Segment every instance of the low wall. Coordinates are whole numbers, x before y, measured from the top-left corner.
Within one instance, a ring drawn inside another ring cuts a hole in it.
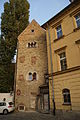
[[[10,102],[8,101],[13,102],[14,100],[14,94],[12,93],[0,93],[0,101],[3,101],[5,97],[6,101]]]

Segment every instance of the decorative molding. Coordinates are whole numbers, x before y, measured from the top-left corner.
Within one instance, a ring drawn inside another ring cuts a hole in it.
[[[53,77],[54,76],[67,73],[70,72],[78,70],[80,70],[80,66],[75,66],[77,67],[73,67],[65,70],[64,71],[60,71],[53,73]]]
[[[31,59],[31,64],[34,65],[35,65],[37,60],[36,56],[32,56]]]
[[[61,24],[63,20],[61,20],[57,22],[53,25],[50,26],[53,28],[54,28]]]
[[[25,56],[21,56],[20,58],[19,56],[20,63],[24,63],[25,59]]]
[[[19,75],[18,79],[19,81],[23,81],[24,79],[24,77],[22,73],[21,75]]]
[[[65,49],[66,49],[67,46],[66,45],[62,47],[53,51],[56,53]]]
[[[80,44],[80,38],[79,40],[75,41],[76,44]]]
[[[70,17],[74,16],[80,12],[80,7],[74,11],[71,13],[70,12]]]
[[[74,29],[73,32],[77,32],[75,31],[80,30],[80,27],[78,27]]]

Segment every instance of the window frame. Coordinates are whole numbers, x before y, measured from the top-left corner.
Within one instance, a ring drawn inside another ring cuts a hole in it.
[[[28,42],[27,45],[28,48],[36,48],[37,46],[37,42],[35,41],[31,42]]]
[[[29,71],[28,76],[29,81],[36,81],[37,79],[37,72],[30,72]],[[29,75],[30,73],[31,75],[32,76]],[[34,76],[35,73],[36,76]]]
[[[70,90],[66,88],[62,90],[63,98],[63,104],[66,105],[71,105],[71,101]]]
[[[29,81],[33,81],[32,80],[33,76],[32,78],[32,73],[30,72],[28,73]],[[31,74],[31,75],[30,76],[30,74]]]
[[[35,72],[32,74],[33,78],[32,80],[37,80],[37,73]]]
[[[60,23],[56,28],[56,35],[57,37],[55,38],[59,39],[63,36],[62,25]],[[60,26],[60,30],[59,28]]]
[[[75,15],[74,16],[76,27],[76,28],[80,28],[80,22],[78,27],[78,25],[77,21],[80,21],[80,17],[78,19],[76,18],[79,14],[80,15],[80,12]]]
[[[60,68],[61,71],[63,71],[67,69],[67,63],[66,56],[66,52],[64,51],[58,54],[59,56]],[[60,59],[60,55],[64,55],[63,54],[65,55],[61,58]],[[62,62],[62,63],[61,64],[61,62]],[[62,66],[62,64],[63,64],[63,65]]]

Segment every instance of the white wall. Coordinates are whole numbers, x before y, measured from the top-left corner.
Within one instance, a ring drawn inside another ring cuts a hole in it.
[[[10,93],[0,93],[0,101],[3,101],[4,98],[6,98],[6,102],[7,101],[10,102],[8,101],[13,102],[14,100],[14,94],[10,95]]]

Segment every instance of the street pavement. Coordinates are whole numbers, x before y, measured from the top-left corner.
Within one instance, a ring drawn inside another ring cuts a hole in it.
[[[80,114],[76,114],[76,115],[69,113],[70,114],[59,115],[59,114],[55,116],[51,114],[46,114],[35,112],[13,112],[15,113],[11,113],[7,115],[4,115],[0,114],[0,120],[80,120]]]

